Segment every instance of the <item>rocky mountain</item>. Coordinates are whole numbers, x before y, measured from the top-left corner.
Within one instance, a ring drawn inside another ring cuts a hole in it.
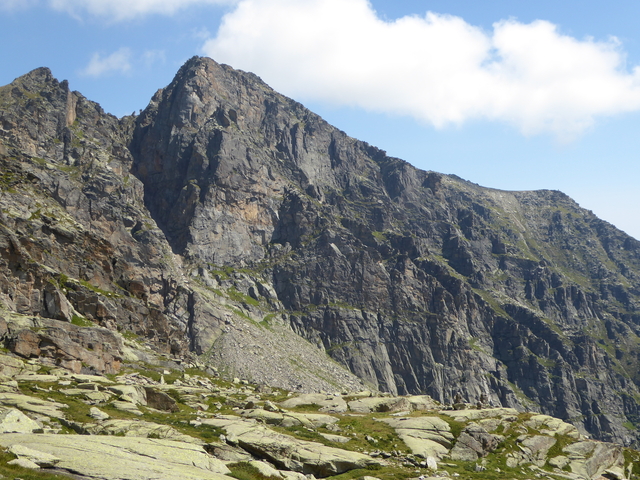
[[[7,349],[24,357],[39,357],[77,372],[110,373],[119,370],[125,348],[109,337],[115,330],[143,339],[174,360],[197,357],[228,375],[302,392],[373,389],[396,395],[425,394],[444,404],[468,402],[540,412],[573,423],[582,435],[637,446],[640,405],[640,243],[555,191],[511,192],[484,188],[454,176],[422,171],[366,143],[352,139],[294,101],[276,93],[255,76],[196,56],[182,67],[170,85],[158,91],[141,115],[117,119],[52,77],[48,69],[38,69],[0,89],[0,300],[8,326],[1,329]]]

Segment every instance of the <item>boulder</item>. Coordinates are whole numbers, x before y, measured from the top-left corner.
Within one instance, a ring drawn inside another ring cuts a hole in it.
[[[11,338],[8,345],[10,350],[17,355],[27,358],[38,357],[41,352],[39,347],[40,343],[40,337],[36,332],[26,329],[18,332]]]
[[[426,459],[430,457],[438,459],[442,459],[448,454],[449,450],[441,444],[433,440],[416,437],[412,435],[398,433],[400,437],[414,455],[421,457]]]
[[[324,427],[328,425],[332,425],[338,422],[338,418],[330,415],[322,414],[316,414],[289,412],[284,413],[272,412],[261,409],[253,409],[251,410],[245,410],[240,414],[244,417],[259,420],[267,424],[276,425],[284,427],[288,427],[300,425],[312,428]]]
[[[332,434],[320,433],[321,436],[327,440],[336,443],[346,443],[350,441],[351,439],[347,437],[339,435]]]
[[[286,471],[280,471],[280,473],[284,479],[289,480],[308,480],[311,478],[308,476],[298,472]]]
[[[53,363],[79,374],[83,367],[88,368],[100,373],[116,373],[120,370],[122,346],[121,339],[113,332],[105,328],[97,327],[88,327],[82,328],[67,322],[48,318],[35,318],[18,324],[10,323],[11,331],[7,344],[9,349],[14,353],[25,358],[44,357],[49,358]]]
[[[406,409],[410,408],[409,403],[398,398],[380,397],[366,397],[348,402],[348,406],[350,411],[357,413],[384,412]],[[401,405],[399,409],[392,408],[396,405]]]
[[[64,418],[64,414],[61,409],[67,408],[66,404],[41,399],[17,393],[5,392],[0,392],[0,404],[6,406],[14,407],[21,410],[35,413],[49,417],[58,418]]]
[[[410,449],[414,455],[424,458],[432,457],[438,459],[442,459],[448,452],[451,447],[454,437],[450,430],[449,424],[443,420],[437,417],[401,417],[399,418],[384,418],[379,420],[391,426]]]
[[[580,439],[580,434],[576,427],[557,418],[546,415],[538,414],[533,416],[523,424],[528,427],[537,430],[544,435],[553,436],[557,434],[561,435],[565,435],[575,439]]]
[[[16,409],[8,409],[0,413],[0,433],[27,433],[42,432],[42,427],[33,420],[18,410]]]
[[[404,397],[375,397],[371,396],[367,397],[361,397],[348,403],[349,409],[354,412],[359,413],[382,412],[399,412],[403,411],[408,412],[419,410],[438,409],[438,403],[433,400],[429,395],[411,395]]]
[[[35,469],[40,469],[40,466],[27,458],[16,458],[6,463],[9,465],[14,465],[18,466],[22,468]]]
[[[486,456],[489,453],[495,450],[504,439],[503,436],[491,434],[479,425],[475,423],[471,423],[462,431],[457,440],[455,445],[451,451],[450,455],[453,460],[474,461]]]
[[[195,438],[181,433],[169,425],[160,424],[141,420],[108,419],[98,424],[86,424],[82,425],[83,430],[87,433],[94,435],[113,435],[129,437],[154,438],[167,439],[189,443],[202,444],[203,442]]]
[[[109,418],[110,418],[110,416],[96,407],[91,407],[90,409],[89,416],[99,421],[105,420]]]
[[[313,428],[325,427],[337,423],[339,419],[333,416],[324,414],[296,413],[284,413],[281,426],[286,427],[301,425]]]
[[[254,419],[261,421],[267,424],[275,425],[279,425],[283,422],[284,415],[281,413],[260,409],[251,410],[243,411],[242,414],[243,417]]]
[[[147,406],[147,395],[145,387],[141,385],[113,385],[106,388],[111,392],[119,396],[121,400],[139,405]]]
[[[553,467],[561,469],[563,468],[570,463],[570,461],[568,457],[561,455],[559,455],[548,459],[548,463]]]
[[[556,440],[554,437],[543,435],[523,435],[517,439],[520,448],[530,462],[539,467],[543,467],[547,461],[547,453],[552,446],[556,444]]]
[[[24,363],[20,360],[12,356],[2,354],[0,357],[0,375],[4,375],[12,377],[20,373],[24,368]]]
[[[27,449],[51,456],[56,459],[56,467],[74,472],[79,476],[107,480],[147,480],[153,478],[168,480],[229,480],[227,467],[220,461],[214,458],[198,445],[161,439],[92,435],[6,434],[0,436],[0,445],[13,448]]]
[[[259,471],[259,473],[265,477],[280,478],[284,478],[280,472],[276,469],[267,463],[263,461],[257,461],[253,460],[248,463]]]
[[[320,394],[303,394],[280,403],[280,406],[284,408],[294,408],[303,405],[319,405],[319,411],[327,413],[345,413],[348,409],[348,404],[339,396]]]
[[[179,408],[176,401],[172,397],[165,393],[157,390],[151,387],[144,387],[146,398],[147,406],[155,409],[170,412],[177,412]]]
[[[454,410],[445,410],[438,412],[451,417],[459,421],[465,422],[491,418],[500,418],[506,421],[515,421],[520,413],[517,410],[512,408],[490,408],[486,409],[476,409]]]
[[[100,404],[109,402],[113,396],[107,392],[103,391],[88,391],[83,394],[84,397],[92,403]]]
[[[45,383],[52,382],[58,382],[59,377],[55,375],[43,374],[31,373],[26,374],[14,375],[15,381],[38,382]]]
[[[608,469],[619,469],[624,468],[624,457],[622,447],[618,445],[607,443],[588,441],[581,441],[569,445],[563,448],[563,452],[566,454],[570,461],[569,465],[573,473],[589,479],[602,474]]]
[[[451,460],[471,461],[475,461],[484,455],[484,451],[480,442],[466,432],[462,432],[459,437],[455,445],[451,451],[450,456]]]
[[[75,311],[63,293],[59,289],[58,287],[51,283],[47,283],[43,291],[44,305],[43,316],[49,317],[49,318],[71,322]]]
[[[92,383],[96,384],[109,385],[114,384],[114,382],[106,377],[99,375],[93,375],[85,374],[73,373],[69,375],[71,379],[79,383]]]
[[[260,458],[265,459],[282,469],[291,470],[301,473],[324,477],[339,474],[350,470],[383,464],[384,463],[363,454],[325,446],[315,442],[300,440],[293,437],[275,432],[265,426],[252,421],[240,419],[236,417],[220,416],[220,418],[204,419],[203,423],[223,428],[227,435],[227,442],[237,445]]]
[[[134,403],[126,401],[114,401],[110,404],[117,409],[125,412],[132,413],[136,415],[141,415],[143,414],[137,407]]]
[[[427,410],[434,410],[439,407],[439,403],[437,402],[431,397],[427,395],[412,395],[405,398],[410,405],[412,410],[416,410],[420,411]]]
[[[13,444],[6,450],[10,453],[14,454],[19,459],[25,459],[35,464],[39,467],[47,468],[51,468],[57,465],[60,461],[60,459],[54,455],[40,451],[36,449],[25,446],[21,444]]]

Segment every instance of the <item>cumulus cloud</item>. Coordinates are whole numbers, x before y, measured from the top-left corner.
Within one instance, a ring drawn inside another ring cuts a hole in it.
[[[150,14],[158,14],[171,15],[182,9],[193,6],[231,4],[237,0],[49,0],[49,4],[56,10],[63,11],[79,18],[84,13],[95,16],[104,17],[116,21],[128,20]],[[4,1],[15,1],[13,0],[0,0]]]
[[[506,19],[495,24],[489,33],[457,17],[428,12],[422,16],[408,16],[392,21],[381,19],[366,0],[241,0],[233,11],[225,16],[216,37],[206,41],[202,50],[214,59],[258,74],[275,88],[299,99],[312,99],[396,114],[409,115],[438,127],[460,123],[473,119],[486,119],[510,122],[527,135],[549,132],[568,140],[591,126],[597,117],[640,109],[640,69],[626,70],[624,53],[615,37],[604,40],[578,39],[562,34],[554,24],[541,20],[528,24]]]
[[[105,57],[98,53],[94,53],[88,65],[80,72],[82,75],[94,77],[99,77],[116,72],[119,73],[126,73],[130,71],[132,54],[129,48],[124,47]]]

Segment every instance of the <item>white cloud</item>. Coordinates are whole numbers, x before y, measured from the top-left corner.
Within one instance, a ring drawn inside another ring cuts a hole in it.
[[[111,54],[103,58],[99,53],[94,53],[89,63],[80,73],[87,76],[98,77],[116,72],[123,73],[127,73],[131,68],[131,60],[132,54],[129,48],[124,47]]]
[[[210,5],[233,4],[237,0],[49,0],[49,4],[55,9],[60,11],[64,11],[76,17],[80,17],[84,13],[96,16],[108,18],[117,21],[128,20],[150,14],[155,14],[172,15],[182,9],[192,6]],[[1,1],[13,1],[11,0],[0,0]]]
[[[497,22],[489,33],[456,17],[431,13],[421,16],[407,16],[391,22],[379,18],[367,0],[241,0],[235,9],[226,15],[216,37],[204,43],[203,51],[214,59],[258,74],[275,88],[299,99],[311,99],[361,107],[371,110],[412,116],[438,127],[480,118],[510,122],[526,134],[551,132],[563,139],[572,138],[593,124],[596,117],[640,109],[640,69],[624,71],[625,57],[615,37],[605,41],[581,40],[560,34],[555,24],[540,20],[527,25],[513,20]]]

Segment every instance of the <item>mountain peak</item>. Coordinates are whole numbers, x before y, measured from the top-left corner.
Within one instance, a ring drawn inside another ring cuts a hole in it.
[[[46,67],[39,67],[15,79],[10,85],[19,86],[28,90],[37,89],[47,85],[51,87],[56,88],[61,85],[66,89],[68,89],[68,83],[66,80],[59,82],[53,75],[50,69]]]
[[[158,91],[141,116],[119,120],[104,113],[96,104],[54,82],[47,69],[35,71],[18,80],[27,87],[2,88],[0,144],[0,189],[0,308],[16,314],[69,322],[78,317],[105,328],[131,331],[167,355],[187,359],[193,354],[231,374],[304,391],[367,385],[394,394],[427,393],[443,404],[458,400],[539,411],[572,421],[579,430],[599,438],[632,444],[640,435],[624,426],[640,412],[640,368],[635,350],[640,341],[640,244],[583,209],[562,193],[547,191],[513,192],[488,189],[449,175],[420,170],[338,130],[295,101],[277,93],[253,75],[195,56],[182,67],[170,85]],[[64,357],[67,348],[37,350],[47,332],[18,333],[7,330],[4,342],[18,354],[41,355],[79,370],[88,360],[101,369],[100,353],[77,349],[75,358]]]

